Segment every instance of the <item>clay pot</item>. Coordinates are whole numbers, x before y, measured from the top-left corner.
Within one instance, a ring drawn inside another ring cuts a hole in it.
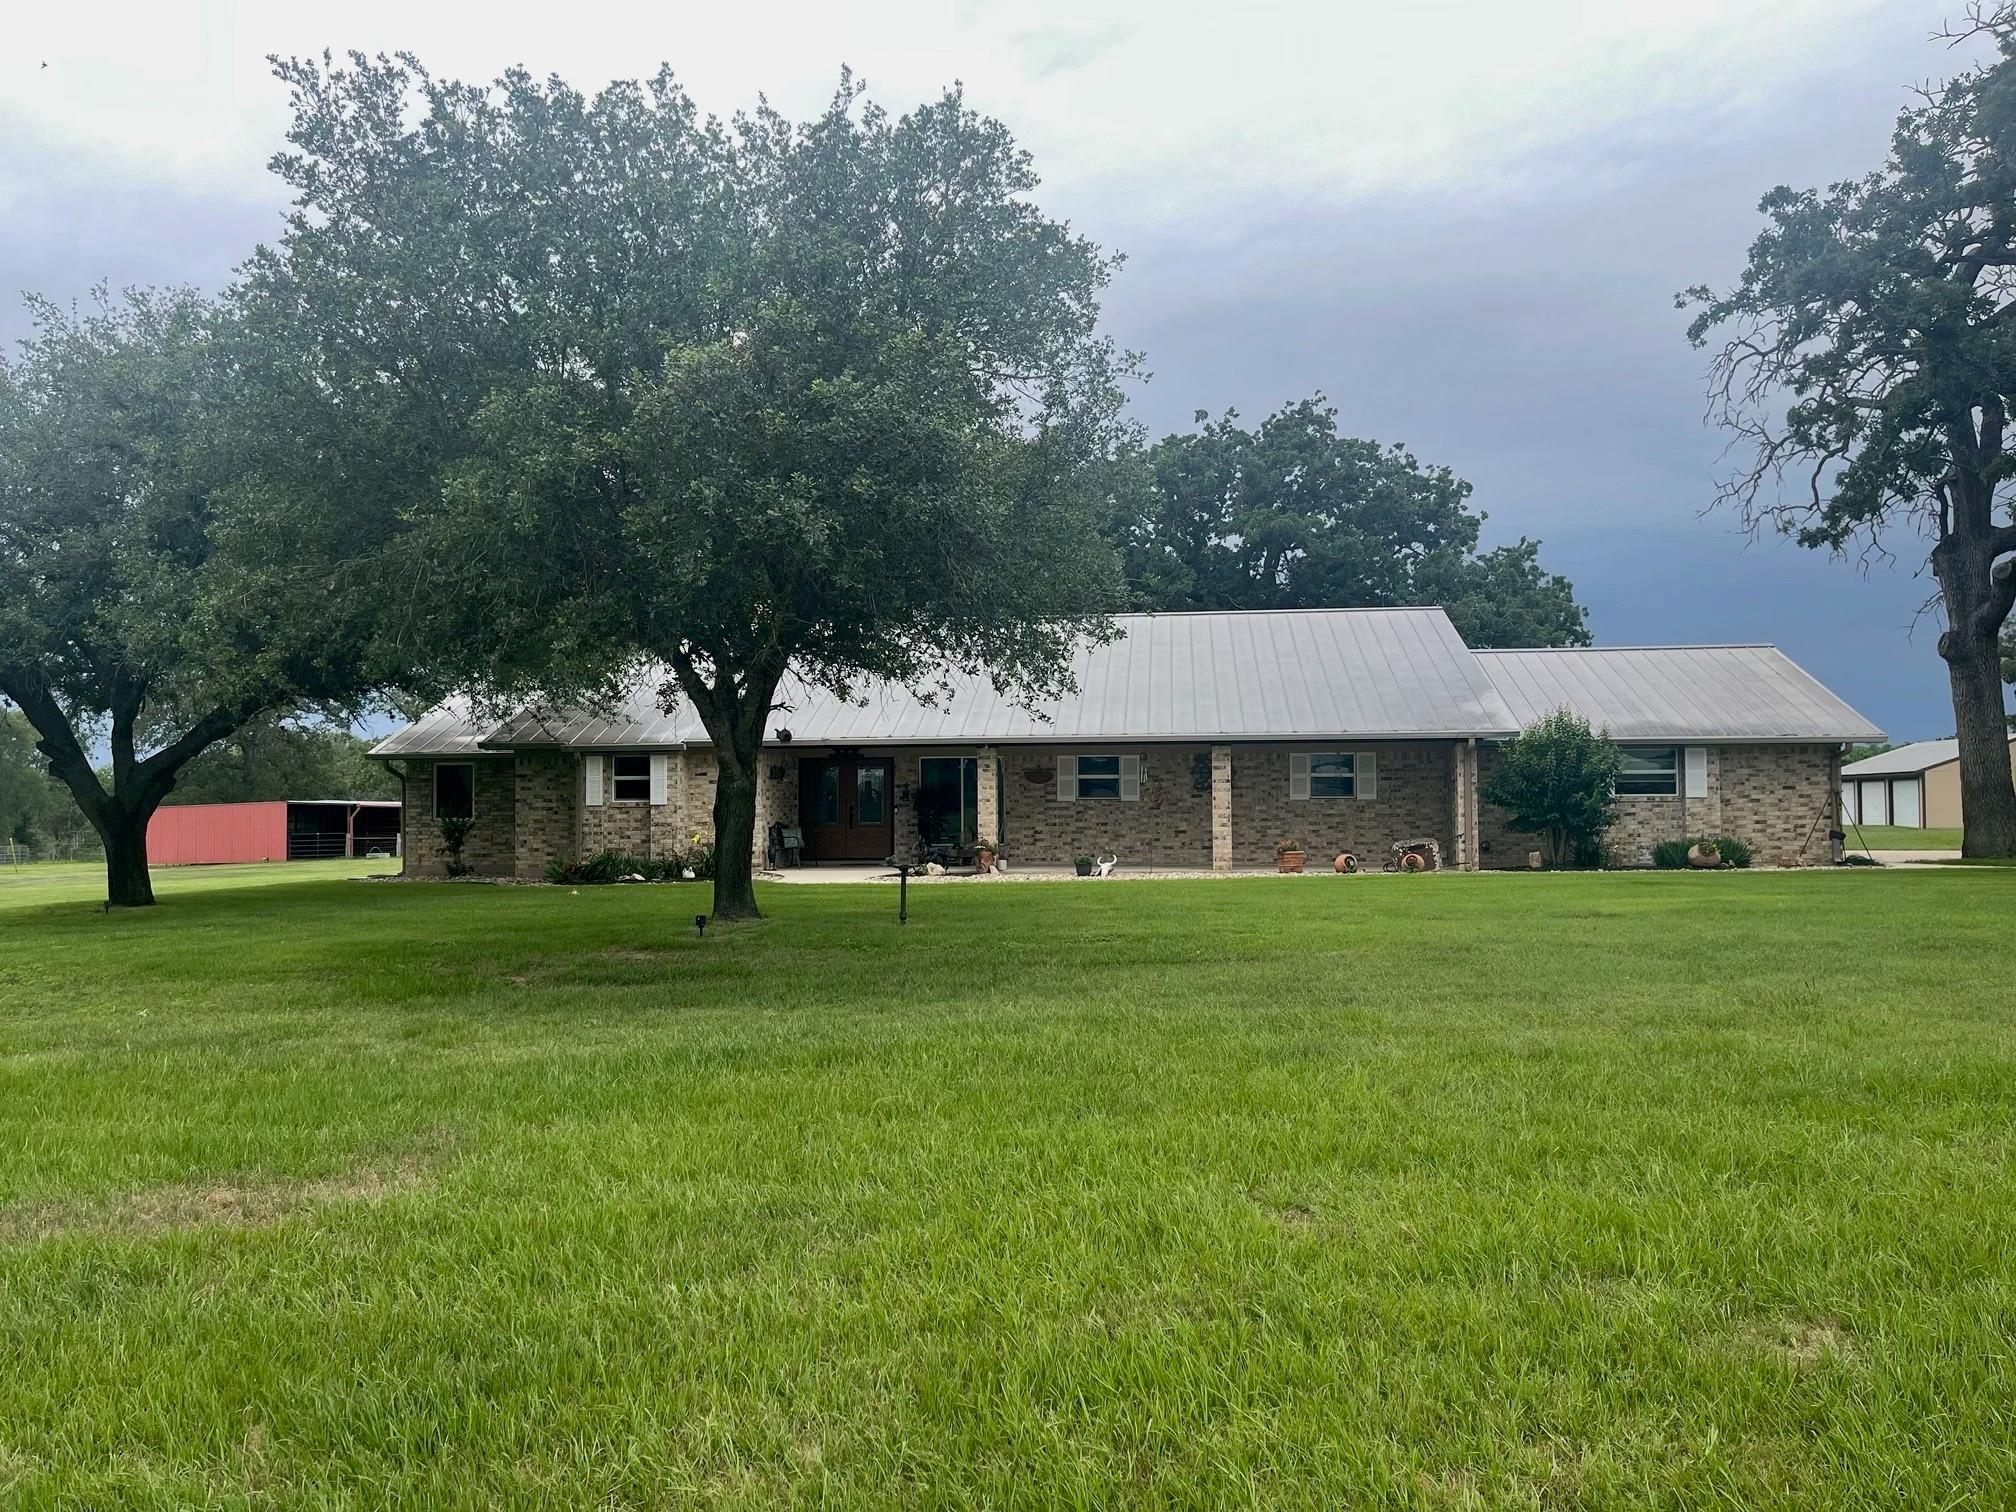
[[[1418,852],[1410,851],[1403,854],[1401,858],[1401,871],[1408,873],[1420,873],[1425,871],[1427,867],[1427,859]]]
[[[1351,852],[1339,852],[1333,863],[1333,870],[1339,874],[1352,874],[1357,872],[1359,868],[1357,858]]]
[[[987,874],[994,869],[996,858],[996,852],[991,846],[976,846],[975,853],[975,869],[978,874]]]
[[[1300,874],[1304,871],[1305,854],[1301,850],[1277,853],[1277,864],[1279,872]]]
[[[1690,867],[1698,869],[1714,869],[1721,867],[1722,861],[1719,849],[1714,846],[1690,846],[1687,857]]]

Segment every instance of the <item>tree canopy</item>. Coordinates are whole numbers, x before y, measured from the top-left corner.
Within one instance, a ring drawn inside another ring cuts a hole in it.
[[[1133,365],[1097,332],[1098,300],[1115,262],[1034,206],[1035,170],[1004,127],[969,110],[956,90],[897,118],[869,102],[848,77],[825,113],[797,124],[766,106],[725,123],[703,118],[668,72],[591,95],[514,70],[488,88],[433,78],[412,57],[281,63],[294,97],[293,149],[274,162],[297,196],[284,238],[248,270],[255,320],[315,378],[292,392],[308,434],[350,434],[346,454],[381,458],[340,485],[376,489],[412,521],[398,629],[438,672],[494,697],[605,697],[641,676],[663,677],[663,698],[691,700],[718,755],[716,915],[748,915],[757,748],[786,673],[843,693],[872,676],[928,686],[948,666],[983,668],[1021,697],[1060,686],[1072,642],[1121,601],[1116,567],[1098,532],[1125,448],[1119,385]]]
[[[36,730],[38,750],[105,844],[110,902],[151,903],[145,848],[146,823],[196,754],[268,709],[355,698],[372,685],[369,539],[332,514],[297,530],[270,505],[273,488],[303,462],[294,442],[266,424],[265,388],[246,381],[252,361],[231,315],[189,291],[137,292],[78,313],[32,301],[35,330],[13,362],[0,357],[0,690]],[[91,757],[91,739],[102,732],[110,757],[102,773]]]
[[[1996,58],[1931,89],[1899,116],[1887,161],[1869,175],[1820,189],[1775,188],[1760,203],[1769,224],[1754,242],[1739,283],[1722,293],[1700,286],[1680,296],[1695,312],[1688,333],[1697,347],[1716,342],[1710,413],[1735,433],[1744,460],[1719,495],[1751,524],[1775,527],[1810,547],[1840,551],[1927,540],[1946,625],[1938,646],[1948,669],[1960,746],[1966,853],[2016,856],[2016,794],[2007,757],[1997,639],[2016,597],[2007,557],[2016,547],[2008,488],[2016,457],[2009,412],[2016,397],[2016,7],[1975,12],[1963,35],[1993,43]]]
[[[1570,582],[1540,567],[1537,542],[1525,540],[1479,553],[1483,515],[1468,508],[1472,487],[1446,467],[1424,465],[1405,449],[1341,435],[1335,410],[1319,395],[1286,406],[1248,430],[1232,410],[1215,420],[1199,410],[1197,431],[1167,436],[1148,452],[1153,487],[1122,495],[1106,529],[1122,554],[1135,605],[1152,609],[1260,609],[1441,603],[1468,641],[1481,646],[1586,645],[1590,639]]]
[[[397,798],[401,794],[399,781],[383,764],[366,758],[370,743],[342,727],[320,720],[275,713],[256,718],[194,759],[181,773],[168,804],[249,802],[286,799],[335,798]]]

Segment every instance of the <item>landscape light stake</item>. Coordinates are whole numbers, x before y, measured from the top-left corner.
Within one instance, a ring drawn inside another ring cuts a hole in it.
[[[704,931],[707,921],[707,914],[698,914],[693,917],[699,939],[704,940]]]
[[[897,872],[899,879],[899,925],[907,925],[907,878],[912,866],[898,862],[891,858],[890,863]]]

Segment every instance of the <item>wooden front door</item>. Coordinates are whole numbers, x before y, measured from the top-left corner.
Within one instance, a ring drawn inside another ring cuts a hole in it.
[[[893,854],[893,762],[885,758],[840,756],[800,761],[800,823],[806,843],[807,858],[816,861],[881,861]]]

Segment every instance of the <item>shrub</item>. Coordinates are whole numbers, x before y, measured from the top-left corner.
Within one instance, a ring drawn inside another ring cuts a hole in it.
[[[1746,842],[1737,838],[1726,836],[1702,837],[1698,843],[1715,845],[1718,849],[1724,865],[1736,869],[1748,868],[1752,863],[1754,856],[1753,848]]]
[[[1550,865],[1587,864],[1602,854],[1602,837],[1616,815],[1615,787],[1621,768],[1621,754],[1603,732],[1594,731],[1585,718],[1563,708],[1545,716],[1501,747],[1493,777],[1481,796],[1506,812],[1509,829],[1541,835]]]
[[[1670,840],[1657,843],[1651,851],[1655,867],[1662,869],[1683,869],[1689,866],[1688,853],[1691,842],[1687,840]]]
[[[446,855],[445,867],[448,877],[466,876],[470,870],[463,858],[463,850],[474,822],[472,817],[440,817],[438,823]]]
[[[1714,847],[1718,850],[1723,866],[1736,869],[1747,868],[1753,863],[1754,851],[1748,843],[1731,836],[1700,835],[1686,839],[1661,842],[1653,847],[1654,866],[1666,869],[1683,869],[1690,865],[1688,853],[1693,846]]]

